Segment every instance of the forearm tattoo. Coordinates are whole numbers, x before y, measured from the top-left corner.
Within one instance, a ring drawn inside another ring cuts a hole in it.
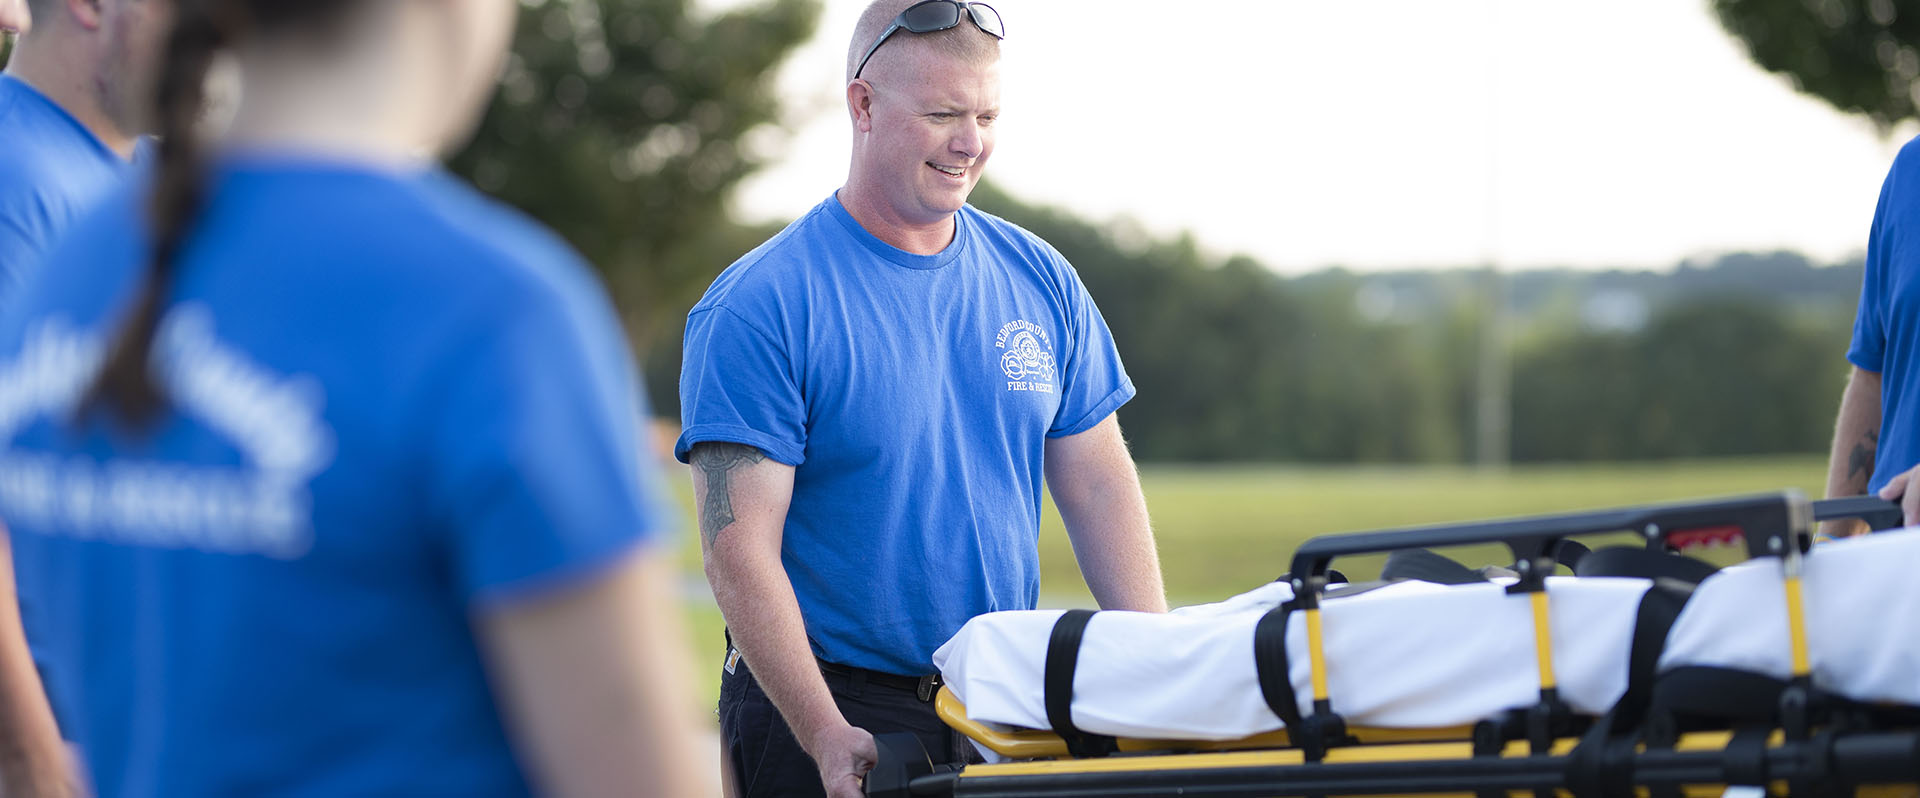
[[[1850,455],[1849,460],[1848,480],[1852,480],[1859,476],[1863,485],[1866,478],[1870,478],[1875,466],[1875,456],[1877,448],[1877,431],[1864,433],[1862,442],[1857,442]]]
[[[755,447],[731,442],[703,442],[693,447],[690,457],[691,464],[705,475],[706,490],[699,512],[699,521],[705,546],[711,547],[721,530],[732,524],[735,519],[730,493],[729,477],[736,468],[763,462],[767,457]]]

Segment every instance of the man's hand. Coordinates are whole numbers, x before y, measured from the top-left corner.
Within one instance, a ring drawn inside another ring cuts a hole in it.
[[[873,737],[869,732],[841,721],[838,725],[824,728],[814,734],[807,749],[816,762],[828,798],[862,798],[864,776],[877,764],[877,752]]]
[[[25,0],[0,0],[0,31],[23,33],[27,32],[31,26],[31,15]]]
[[[1920,524],[1920,486],[1916,486],[1915,482],[1920,479],[1920,466],[1916,466],[1892,478],[1878,493],[1879,497],[1885,500],[1899,502],[1903,511],[1903,525],[1910,526]]]

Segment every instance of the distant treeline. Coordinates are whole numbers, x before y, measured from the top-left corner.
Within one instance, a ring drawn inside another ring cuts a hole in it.
[[[1498,275],[1483,269],[1361,274],[1338,269],[1282,278],[1246,257],[1209,258],[1190,237],[1157,241],[1124,227],[1092,225],[1055,210],[1027,205],[984,185],[973,202],[1041,235],[1073,261],[1112,329],[1139,394],[1120,416],[1139,459],[1180,461],[1455,462],[1472,458],[1477,381],[1485,323],[1495,297],[1505,305],[1510,353],[1511,457],[1517,461],[1613,460],[1825,451],[1847,366],[1845,355],[1861,264],[1817,265],[1794,253],[1738,254],[1658,272],[1545,270]]]

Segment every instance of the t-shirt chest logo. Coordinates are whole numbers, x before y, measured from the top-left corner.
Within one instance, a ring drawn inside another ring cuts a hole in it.
[[[1056,370],[1052,341],[1046,330],[1026,320],[1016,320],[1002,326],[995,339],[995,347],[1002,352],[999,358],[999,367],[1007,379],[1007,390],[1053,393]]]

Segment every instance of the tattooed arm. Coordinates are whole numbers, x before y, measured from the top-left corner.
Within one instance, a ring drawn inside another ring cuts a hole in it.
[[[782,535],[793,486],[794,468],[768,459],[755,447],[729,442],[700,442],[691,447],[690,460],[706,573],[737,649],[802,746],[818,763],[829,796],[855,798],[861,794],[859,780],[876,759],[871,735],[848,724],[834,702],[815,662],[795,594],[781,561]]]
[[[1826,496],[1833,498],[1865,494],[1876,465],[1877,442],[1882,416],[1881,374],[1854,367],[1841,401],[1830,459]],[[1867,532],[1866,524],[1858,519],[1840,519],[1823,522],[1821,531],[1830,537],[1842,537]]]

